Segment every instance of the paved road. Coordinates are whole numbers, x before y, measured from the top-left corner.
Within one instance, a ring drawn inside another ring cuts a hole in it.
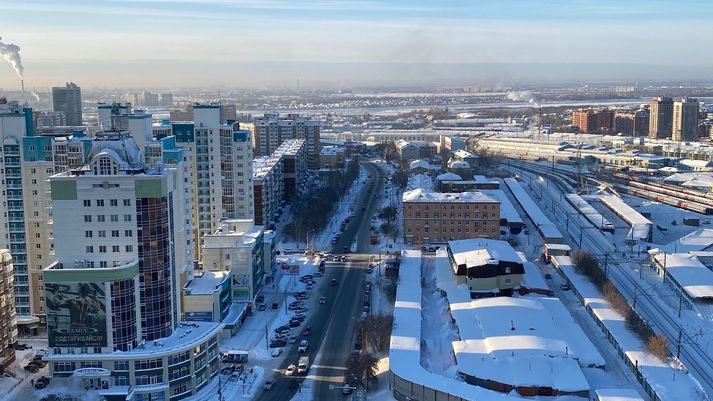
[[[308,374],[315,379],[314,400],[335,400],[343,398],[339,390],[329,390],[329,385],[342,383],[344,366],[351,352],[354,322],[360,317],[363,303],[362,283],[370,255],[361,254],[369,249],[369,234],[371,217],[377,212],[379,203],[374,194],[383,194],[383,172],[379,167],[369,163],[362,163],[375,182],[373,191],[369,191],[369,184],[358,196],[354,217],[331,251],[341,253],[345,247],[350,248],[355,239],[357,240],[356,254],[347,254],[349,259],[346,263],[328,262],[323,280],[337,279],[338,286],[329,286],[320,294],[315,294],[310,298],[312,317],[306,325],[312,325],[313,333],[308,339],[310,347],[307,353],[312,364],[321,345],[323,350],[319,366],[312,366]],[[286,357],[280,367],[280,374],[276,376],[276,383],[272,390],[257,397],[258,401],[289,401],[298,390],[289,389],[289,383],[297,378],[301,380],[300,376],[288,377],[282,374],[290,363],[296,364],[299,357],[296,344],[285,347]],[[316,303],[320,295],[327,298],[326,306]]]

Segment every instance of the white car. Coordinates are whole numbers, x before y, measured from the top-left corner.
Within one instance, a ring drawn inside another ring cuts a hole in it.
[[[287,368],[285,372],[286,377],[287,376],[291,376],[295,373],[296,367],[294,364],[290,364]]]
[[[302,340],[298,348],[298,352],[301,353],[307,352],[308,346],[308,341],[306,340]]]
[[[272,352],[272,357],[278,357],[282,354],[283,350],[283,348],[275,348]]]
[[[322,296],[320,299],[320,304],[326,304],[326,297]]]

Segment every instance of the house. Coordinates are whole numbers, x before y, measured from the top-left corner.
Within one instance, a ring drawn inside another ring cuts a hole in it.
[[[447,249],[448,256],[455,274],[461,277],[470,290],[471,298],[479,298],[497,296],[510,296],[515,288],[520,286],[524,273],[523,261],[508,242],[499,240],[478,238],[472,239],[449,241]]]

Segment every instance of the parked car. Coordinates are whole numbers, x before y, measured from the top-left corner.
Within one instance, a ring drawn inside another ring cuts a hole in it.
[[[333,279],[330,280],[330,285],[332,286],[336,286],[337,284],[337,280],[333,278]]]
[[[289,326],[292,327],[299,327],[301,324],[301,322],[297,320],[292,320],[289,322]]]
[[[298,337],[299,336],[294,335],[292,337],[291,335],[288,341],[291,345],[292,344],[297,343]]]
[[[278,357],[282,354],[283,350],[283,348],[277,348],[271,353],[272,357]]]
[[[50,382],[50,378],[43,376],[36,380],[34,387],[37,389],[42,389],[46,387]]]
[[[39,371],[40,367],[35,364],[30,363],[24,367],[25,370],[31,373],[35,373]]]
[[[283,325],[278,327],[274,330],[275,333],[279,333],[277,334],[287,331],[285,332],[289,333],[290,329],[287,325]]]
[[[302,336],[310,336],[312,331],[311,326],[309,326],[302,332]]]
[[[270,342],[270,348],[276,348],[283,347],[287,345],[287,342],[284,340],[276,339]]]
[[[263,294],[256,296],[256,302],[259,303],[263,303],[265,300],[265,296]]]
[[[290,364],[287,368],[284,375],[291,376],[295,373],[296,367],[294,364]]]
[[[23,350],[32,349],[32,346],[22,343],[18,343],[13,346],[13,348],[16,350]]]
[[[552,279],[552,278],[551,274],[547,273],[545,275],[546,280],[547,279]]]
[[[235,365],[233,364],[230,365],[221,369],[221,373],[225,375],[229,375],[233,373],[235,370]]]
[[[562,284],[561,282],[560,289],[564,291],[568,291],[570,288],[568,284],[564,282]]]
[[[308,341],[306,340],[302,340],[298,348],[298,352],[301,353],[307,352],[308,346]]]
[[[265,311],[266,309],[266,305],[263,303],[261,303],[257,305],[258,312],[259,311]]]
[[[323,272],[319,271],[320,272],[316,272],[314,275],[314,277],[321,277],[323,276]]]
[[[264,386],[264,390],[267,391],[271,390],[275,383],[275,380],[272,378],[266,380]]]
[[[279,307],[278,303],[272,303],[272,309],[275,310],[279,308]]]

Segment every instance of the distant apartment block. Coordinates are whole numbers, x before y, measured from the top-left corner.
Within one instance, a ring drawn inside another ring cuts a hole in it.
[[[614,127],[614,112],[606,109],[601,109],[597,110],[575,110],[572,114],[572,124],[578,127],[580,132],[585,133],[601,133],[610,132]]]
[[[649,102],[650,115],[649,120],[649,138],[667,138],[672,136],[673,128],[673,99],[666,97],[657,97],[657,98]]]
[[[272,156],[265,156],[254,158],[252,166],[253,172],[254,216],[255,224],[268,226],[274,222],[279,208],[282,204],[284,200],[284,184],[282,158],[278,155]]]
[[[293,139],[285,142],[276,150],[275,154],[280,156],[282,160],[284,187],[284,194],[285,200],[289,200],[297,196],[303,192],[304,188],[305,180],[308,168],[308,154],[306,141],[302,139]]]
[[[285,141],[291,139],[302,139],[306,141],[307,145],[309,164],[311,167],[315,167],[319,164],[320,148],[320,122],[295,114],[289,114],[285,117],[281,117],[276,113],[270,113],[254,119],[254,131],[253,144],[256,156],[265,156],[270,155]]]
[[[685,97],[679,100],[676,100],[673,104],[672,126],[673,128],[672,139],[676,141],[694,141],[698,139],[697,130],[698,130],[699,102],[695,99]]]
[[[499,238],[500,212],[500,202],[491,197],[479,192],[445,193],[436,193],[426,192],[420,189],[404,192],[403,199],[403,234],[405,243],[419,244],[433,242],[445,242],[453,240],[475,238],[486,238],[495,239]]]
[[[413,141],[398,140],[395,143],[400,160],[408,162],[419,159],[428,159],[436,154],[436,146],[434,143],[425,141]]]
[[[319,162],[320,169],[331,170],[335,170],[339,169],[343,167],[345,163],[345,158],[346,152],[345,148],[336,146],[323,146],[320,152],[320,164]]]
[[[82,126],[82,111],[81,88],[74,83],[70,82],[63,87],[52,87],[53,107],[53,111],[64,113],[67,125],[72,126]]]

